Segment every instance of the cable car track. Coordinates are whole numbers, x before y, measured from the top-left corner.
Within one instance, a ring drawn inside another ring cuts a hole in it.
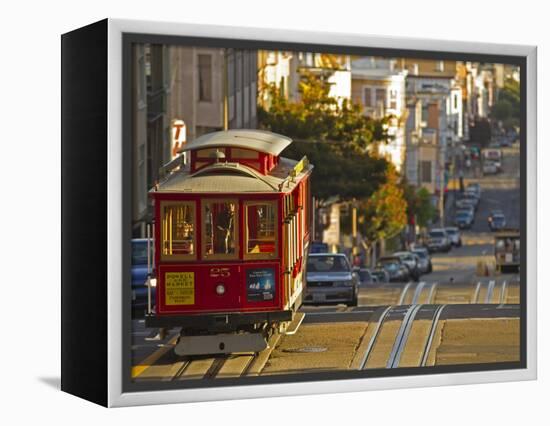
[[[425,366],[427,362],[437,328],[442,312],[447,305],[436,305],[414,304],[415,305],[395,306],[390,306],[385,308],[381,313],[375,323],[375,328],[371,335],[359,365],[360,370],[372,368],[379,368],[382,366],[369,367],[369,363],[376,351],[383,351],[386,345],[381,342],[381,336],[385,325],[392,321],[400,321],[397,331],[392,339],[391,345],[391,349],[384,362],[385,368],[397,368],[400,366],[401,358],[406,348],[414,324],[416,320],[427,320],[419,317],[430,313],[429,319],[430,323],[418,366]],[[376,346],[380,344],[385,346],[378,349]]]

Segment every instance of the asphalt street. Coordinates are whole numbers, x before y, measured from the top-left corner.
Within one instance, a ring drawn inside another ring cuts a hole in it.
[[[163,340],[152,340],[155,331],[146,330],[142,320],[133,320],[132,353],[132,375],[136,381],[161,380],[166,381],[300,373],[304,372],[383,368],[416,367],[450,364],[519,361],[519,298],[521,285],[518,274],[494,274],[493,235],[488,229],[487,218],[492,208],[504,211],[508,227],[519,227],[520,218],[519,187],[519,148],[515,146],[504,150],[503,171],[497,175],[483,176],[474,169],[465,173],[465,183],[478,182],[483,192],[472,228],[462,233],[462,246],[445,253],[432,255],[433,272],[422,276],[418,283],[395,283],[361,287],[358,307],[336,306],[304,306],[301,310],[305,315],[303,323],[293,335],[278,335],[270,340],[268,349],[259,354],[235,354],[228,356],[209,356],[189,358],[177,358],[172,351],[178,330],[171,330]],[[478,261],[489,264],[490,276],[477,276]],[[452,207],[446,212],[447,220],[452,223]]]

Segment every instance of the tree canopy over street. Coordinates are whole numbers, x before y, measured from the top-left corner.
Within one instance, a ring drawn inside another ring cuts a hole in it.
[[[385,180],[388,163],[385,159],[369,154],[367,149],[372,142],[390,140],[386,130],[387,118],[376,120],[363,115],[361,106],[346,99],[339,101],[329,95],[330,85],[325,78],[306,72],[299,88],[301,99],[297,101],[287,100],[275,85],[268,86],[271,102],[268,109],[260,108],[258,115],[261,126],[271,131],[291,137],[295,141],[281,155],[299,160],[305,154],[316,167],[312,180],[313,195],[321,199],[336,195],[344,199],[369,197]]]
[[[505,81],[503,89],[498,93],[498,99],[493,108],[492,112],[492,116],[496,119],[502,122],[503,126],[508,129],[519,126],[520,120],[520,86],[519,81],[509,78]]]

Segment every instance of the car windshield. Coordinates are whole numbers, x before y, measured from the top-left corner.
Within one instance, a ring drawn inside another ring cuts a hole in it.
[[[387,269],[393,270],[398,268],[400,264],[398,260],[396,259],[380,259],[378,262],[378,266]]]
[[[497,222],[501,222],[505,220],[504,216],[500,215],[495,215],[493,218],[494,221]]]
[[[311,256],[308,258],[307,267],[308,272],[349,272],[350,268],[348,263],[344,256],[335,256]]]
[[[427,253],[425,251],[421,250],[414,250],[414,253],[419,257],[423,259],[427,258]]]
[[[466,211],[460,211],[456,213],[456,217],[459,218],[466,218],[470,216],[470,213]],[[454,232],[447,232],[451,234]]]
[[[441,238],[445,237],[445,233],[441,231],[431,231],[429,234],[430,237],[433,238]]]
[[[132,265],[147,265],[147,241],[133,241],[132,244]],[[152,253],[152,244],[150,250]]]
[[[458,232],[456,229],[448,229],[446,230],[447,234],[451,235],[455,235],[459,233]],[[464,213],[466,213],[465,211]]]

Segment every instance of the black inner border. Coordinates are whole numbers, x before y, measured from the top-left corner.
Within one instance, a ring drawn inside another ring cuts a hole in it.
[[[527,265],[526,225],[527,209],[526,176],[527,158],[526,142],[527,94],[526,90],[527,66],[527,58],[523,56],[404,49],[374,48],[355,46],[342,46],[271,41],[146,34],[134,33],[122,33],[122,86],[123,148],[122,181],[123,185],[122,228],[123,254],[122,259],[123,275],[122,338],[122,392],[128,392],[223,387],[264,384],[309,382],[377,377],[413,376],[421,375],[523,369],[527,368],[527,324],[526,307],[527,288],[525,267],[520,270],[520,362],[515,362],[449,365],[451,366],[418,367],[391,369],[377,369],[361,371],[345,371],[278,375],[178,382],[156,382],[134,383],[131,378],[131,265],[131,257],[132,155],[132,117],[131,113],[132,91],[131,48],[134,43],[144,43],[216,48],[304,51],[324,53],[334,53],[365,56],[400,57],[510,64],[520,66],[520,104],[521,108],[520,129],[520,197],[521,201],[520,222],[521,265]]]

